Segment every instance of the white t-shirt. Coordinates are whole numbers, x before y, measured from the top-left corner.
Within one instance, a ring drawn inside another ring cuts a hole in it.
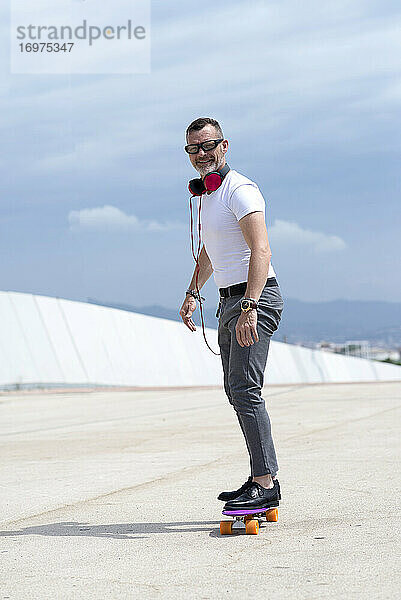
[[[257,185],[249,179],[234,170],[230,170],[224,179],[221,186],[214,192],[202,196],[201,217],[202,239],[214,270],[214,278],[218,288],[226,287],[243,282],[247,282],[249,263],[251,251],[246,242],[239,224],[239,220],[251,212],[260,211],[265,215],[265,201]],[[276,276],[271,262],[270,261],[268,278]]]

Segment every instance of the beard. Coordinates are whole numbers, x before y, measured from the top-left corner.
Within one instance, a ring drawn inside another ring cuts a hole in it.
[[[213,157],[211,157],[211,161],[204,164],[198,164],[197,162],[195,167],[199,174],[203,178],[209,173],[213,171],[217,171],[223,163],[224,154],[218,146],[215,152]]]
[[[210,162],[208,162],[204,164],[196,164],[196,169],[202,178],[209,173],[217,170],[217,167],[218,163],[217,159],[214,159]]]

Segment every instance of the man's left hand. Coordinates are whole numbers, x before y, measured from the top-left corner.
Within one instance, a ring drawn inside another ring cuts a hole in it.
[[[257,309],[253,309],[247,312],[241,312],[236,325],[236,337],[239,344],[242,347],[250,346],[255,342],[259,342],[259,337],[257,331]],[[253,341],[252,334],[254,338]]]

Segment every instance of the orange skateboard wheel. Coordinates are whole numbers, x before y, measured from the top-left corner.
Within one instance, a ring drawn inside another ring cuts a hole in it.
[[[254,519],[250,520],[247,520],[245,524],[246,530],[246,534],[257,535],[259,532],[259,521]]]
[[[278,520],[278,510],[279,509],[276,508],[266,511],[266,520],[269,522],[277,522]]]
[[[233,522],[231,521],[221,521],[220,524],[220,534],[223,535],[228,535],[232,534],[232,530]]]

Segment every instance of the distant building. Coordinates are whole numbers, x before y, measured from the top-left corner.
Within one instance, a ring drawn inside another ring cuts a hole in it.
[[[398,350],[389,349],[376,347],[372,347],[369,351],[369,359],[379,360],[383,361],[384,360],[400,361],[401,357],[400,351]]]
[[[394,350],[396,349],[381,347],[371,347],[368,340],[351,340],[353,341],[348,341],[343,344],[338,344],[331,342],[321,341],[315,345],[316,349],[334,353],[342,354],[348,356],[354,356],[366,359],[384,361],[384,360],[401,361],[401,353],[400,349]]]

